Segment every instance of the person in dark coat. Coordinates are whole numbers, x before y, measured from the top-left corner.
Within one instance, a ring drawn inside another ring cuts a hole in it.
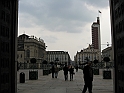
[[[65,81],[68,80],[68,68],[66,64],[63,69],[64,73],[64,75]]]
[[[74,81],[73,80],[74,68],[72,66],[69,68],[70,76],[70,81]]]
[[[84,77],[84,81],[85,83],[82,93],[85,93],[87,91],[87,87],[89,92],[90,93],[92,93],[92,88],[93,74],[93,70],[91,66],[92,62],[88,62],[88,64],[84,67],[83,71]]]
[[[53,64],[52,66],[52,78],[54,78],[55,70],[55,68]]]
[[[78,72],[78,64],[76,67],[76,72]]]

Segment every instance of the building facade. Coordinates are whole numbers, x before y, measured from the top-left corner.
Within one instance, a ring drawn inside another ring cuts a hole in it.
[[[109,57],[111,62],[113,62],[113,56],[112,47],[108,47],[102,50],[102,61],[104,57]]]
[[[55,63],[57,61],[58,64],[64,64],[62,65],[68,64],[66,65],[70,64],[70,56],[68,52],[66,51],[47,51],[47,59],[48,63],[53,62]]]
[[[16,79],[17,73],[16,75],[17,71],[17,41],[18,24],[18,0],[0,0],[0,93],[17,93],[17,77]]]
[[[30,59],[32,58],[36,58],[37,62],[38,63],[42,63],[45,59],[46,61],[46,46],[43,40],[39,38],[33,36],[29,36],[25,34],[23,34],[19,36],[18,39],[18,47],[17,45],[18,49],[18,57],[17,55],[18,59],[19,64],[20,63],[25,63],[23,62],[28,63],[30,63]]]
[[[79,52],[78,51],[75,57],[75,61],[77,65],[83,64],[83,63],[87,62],[87,58],[89,61],[93,61],[96,60],[94,59],[99,60],[99,50],[97,49],[92,48],[92,45],[90,45],[85,49],[84,49]]]
[[[113,75],[114,79],[114,92],[117,93],[124,93],[124,0],[110,0],[110,9],[111,25],[112,41],[113,57],[114,55],[113,59],[114,57],[114,77]]]

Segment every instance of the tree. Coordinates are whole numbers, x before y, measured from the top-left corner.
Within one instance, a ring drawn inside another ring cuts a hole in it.
[[[109,62],[110,60],[110,58],[108,57],[104,57],[104,59],[102,59],[106,62]]]
[[[36,63],[36,58],[31,58],[30,61],[32,63]]]
[[[111,61],[110,60],[110,58],[108,57],[104,57],[104,59],[103,59],[106,63],[106,68],[109,69],[109,66],[107,66],[107,62]]]
[[[45,64],[49,63],[45,60],[41,63]]]
[[[98,62],[98,60],[96,58],[94,61],[94,64],[97,64]]]

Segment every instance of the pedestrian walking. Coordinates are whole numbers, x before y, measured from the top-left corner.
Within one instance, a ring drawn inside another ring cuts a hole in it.
[[[68,80],[68,68],[66,64],[63,69],[64,73],[64,75],[65,81]]]
[[[84,81],[85,83],[82,93],[85,93],[87,91],[87,87],[89,92],[90,93],[92,93],[92,88],[93,74],[93,70],[91,66],[92,62],[88,62],[88,64],[84,67],[83,71],[84,77]]]
[[[78,72],[78,65],[74,68],[76,68],[76,72]]]
[[[59,68],[58,69],[57,65],[55,65],[55,78],[59,77],[58,76]]]
[[[69,68],[70,76],[70,81],[73,81],[74,69],[72,66]]]
[[[52,66],[52,78],[54,78],[55,70],[54,63]]]

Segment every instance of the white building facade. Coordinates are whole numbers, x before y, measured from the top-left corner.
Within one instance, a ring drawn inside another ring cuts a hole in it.
[[[109,57],[111,62],[113,62],[113,56],[112,47],[108,47],[102,50],[102,61],[104,57]]]
[[[66,64],[69,64],[70,62],[70,56],[68,52],[66,51],[47,51],[47,59],[48,63],[53,62],[53,63],[57,62],[59,64],[64,64],[62,65]]]
[[[100,59],[99,54],[99,49],[93,49],[91,46],[90,44],[89,47],[80,51],[79,53],[78,51],[75,57],[75,60],[76,64],[79,64],[77,65],[87,62],[87,60],[92,61],[96,60],[100,61],[99,57]]]

